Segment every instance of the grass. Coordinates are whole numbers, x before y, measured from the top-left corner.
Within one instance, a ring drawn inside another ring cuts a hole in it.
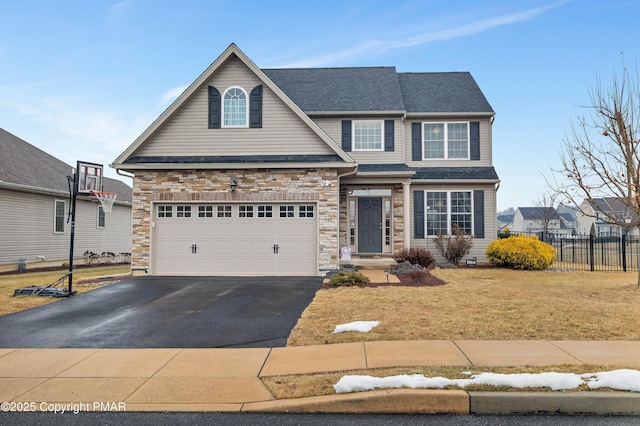
[[[567,272],[519,271],[497,268],[480,269],[461,268],[432,271],[433,275],[445,281],[447,285],[434,287],[412,287],[338,288],[319,291],[312,302],[304,312],[289,337],[287,344],[291,346],[313,345],[377,340],[517,340],[640,340],[640,287],[636,285],[637,274],[633,272]],[[351,333],[331,334],[336,325],[359,320],[378,320],[381,324],[368,333]]]
[[[353,370],[337,372],[300,375],[276,376],[262,377],[261,380],[276,399],[287,399],[336,394],[333,386],[345,375],[366,375],[376,377],[387,377],[391,376],[421,374],[427,377],[442,377],[450,379],[467,379],[471,377],[463,372],[469,372],[476,374],[486,372],[502,374],[535,374],[545,371],[580,374],[614,370],[620,367],[612,366],[578,365],[558,365],[545,367],[505,367],[431,366],[385,368],[362,370]],[[537,392],[552,391],[548,388],[512,388],[508,386],[495,386],[474,384],[463,388],[467,391],[533,391]],[[587,385],[583,384],[575,389],[563,392],[589,391]],[[445,389],[461,389],[456,386],[450,386]]]
[[[303,313],[288,340],[288,345],[295,346],[382,340],[517,340],[640,340],[640,289],[635,272],[547,272],[519,271],[497,268],[485,269],[461,268],[432,271],[433,275],[447,282],[445,286],[425,287],[382,287],[370,288],[344,287],[319,291],[310,305]],[[288,376],[263,377],[262,381],[277,399],[335,394],[333,386],[343,375],[356,374],[384,377],[405,374],[422,374],[426,377],[469,378],[462,373],[471,367],[421,366],[408,368],[388,368]],[[540,373],[546,371],[576,374],[615,370],[618,366],[561,365],[540,367],[472,367],[473,373],[488,372],[509,374],[514,373]],[[378,320],[381,324],[368,333],[351,333],[331,334],[336,325],[359,320]],[[513,388],[475,385],[464,389],[470,391],[513,391]],[[544,391],[543,387],[516,391]],[[575,391],[587,391],[586,385]]]
[[[32,296],[13,296],[14,290],[18,288],[34,285],[42,286],[47,285],[55,281],[63,275],[66,271],[60,271],[37,272],[27,272],[18,274],[0,275],[0,315],[3,315],[58,301],[59,298]],[[74,276],[73,289],[80,293],[92,290],[105,284],[105,282],[90,282],[97,277],[125,274],[130,272],[130,265],[115,265],[110,266],[76,269],[73,274]],[[65,287],[69,284],[65,279],[64,284],[56,287]]]

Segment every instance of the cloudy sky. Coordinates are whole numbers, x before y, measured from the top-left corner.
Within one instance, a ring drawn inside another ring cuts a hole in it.
[[[106,168],[233,41],[260,67],[396,66],[399,72],[470,71],[496,112],[493,134],[493,162],[502,181],[498,195],[498,209],[531,205],[545,191],[550,169],[559,166],[560,146],[570,129],[570,120],[587,112],[588,96],[598,79],[607,84],[624,65],[634,68],[640,57],[638,27],[640,0],[493,0],[339,1],[327,0],[320,2],[195,0],[173,1],[149,0],[100,1],[66,0],[23,0],[0,4],[0,127],[68,163],[82,160],[106,164]],[[105,175],[118,177],[112,169]]]

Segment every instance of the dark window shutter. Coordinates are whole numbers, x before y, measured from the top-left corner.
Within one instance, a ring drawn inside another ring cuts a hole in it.
[[[250,119],[249,128],[262,128],[262,100],[263,86],[259,85],[252,90],[250,94]]]
[[[412,143],[412,161],[422,161],[422,138],[421,123],[412,123],[412,135],[411,139]]]
[[[424,191],[414,191],[414,238],[425,238],[425,220],[424,197]]]
[[[352,149],[352,135],[351,137],[352,129],[352,124],[351,120],[342,120],[342,149],[346,152],[350,152]]]
[[[394,152],[394,120],[384,120],[384,150],[388,152]]]
[[[479,122],[470,122],[470,160],[480,160],[480,139]]]
[[[208,128],[212,129],[216,129],[221,127],[221,98],[220,93],[214,86],[208,86]]]
[[[484,209],[484,190],[473,190],[474,210],[474,231],[475,237],[480,238],[484,238],[485,236],[484,220],[485,216]]]

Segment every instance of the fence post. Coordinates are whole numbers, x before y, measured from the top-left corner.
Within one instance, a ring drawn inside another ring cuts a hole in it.
[[[626,248],[626,234],[622,234],[621,243],[622,241],[622,251],[621,249],[622,257],[622,261],[623,271],[627,273],[627,267]]]
[[[594,238],[595,240],[594,234],[590,234],[589,243],[589,247],[590,267],[590,271],[593,272],[594,270],[594,254],[595,256],[594,249]]]

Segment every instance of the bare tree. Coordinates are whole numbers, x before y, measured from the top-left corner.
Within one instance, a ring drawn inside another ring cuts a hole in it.
[[[560,218],[555,206],[556,204],[556,199],[560,196],[556,192],[550,191],[545,191],[547,192],[540,193],[534,203],[537,208],[532,213],[534,220],[540,223],[545,235],[550,233],[554,229],[556,228],[555,224],[556,220],[559,228],[560,222]]]
[[[549,184],[557,194],[562,197],[565,204],[573,204],[582,214],[592,217],[606,217],[608,222],[624,227],[639,227],[640,207],[640,157],[638,136],[640,132],[640,83],[637,66],[634,75],[623,65],[622,75],[614,74],[611,86],[604,87],[598,77],[596,86],[589,92],[590,105],[586,106],[591,112],[585,116],[578,116],[571,124],[571,133],[563,140],[562,157],[562,167],[555,171],[554,182]],[[605,211],[599,208],[594,199],[607,197],[617,199],[624,211]],[[582,200],[589,201],[594,211],[582,207]],[[640,284],[640,265],[639,265],[638,284]]]

